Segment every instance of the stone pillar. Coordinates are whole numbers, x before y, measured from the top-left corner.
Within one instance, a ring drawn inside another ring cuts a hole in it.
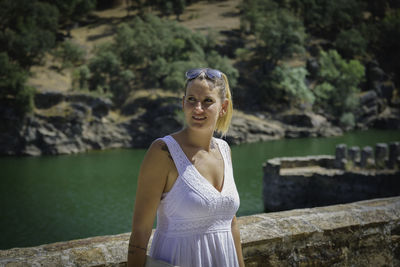
[[[373,159],[373,151],[372,147],[368,146],[367,146],[362,149],[361,154],[360,167],[362,168],[366,168],[369,164],[367,163],[372,163]]]
[[[389,144],[389,155],[388,168],[393,169],[396,167],[398,159],[400,155],[400,142],[393,142]]]
[[[338,169],[344,169],[345,167],[347,155],[347,148],[346,144],[340,144],[336,146],[335,156],[334,167]]]
[[[382,169],[386,168],[386,160],[388,152],[388,145],[384,143],[377,143],[375,146],[375,164],[377,169]]]
[[[264,174],[272,175],[277,176],[279,176],[280,172],[280,163],[272,162],[272,160],[267,162],[263,165]]]
[[[352,146],[354,147],[349,148],[348,153],[348,160],[354,163],[354,167],[360,160],[360,148],[356,146]]]

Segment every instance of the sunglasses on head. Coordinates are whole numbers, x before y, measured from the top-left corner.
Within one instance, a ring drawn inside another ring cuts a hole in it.
[[[222,72],[218,70],[214,69],[206,68],[194,68],[196,69],[191,69],[186,72],[186,78],[190,80],[193,79],[197,78],[201,73],[205,73],[205,74],[208,78],[213,80],[218,79],[222,77]]]

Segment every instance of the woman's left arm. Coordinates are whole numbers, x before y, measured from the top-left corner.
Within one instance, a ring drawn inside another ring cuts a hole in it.
[[[232,222],[231,226],[232,232],[233,237],[239,264],[240,267],[244,267],[245,266],[243,257],[241,244],[239,227],[238,226],[236,216],[234,216]]]

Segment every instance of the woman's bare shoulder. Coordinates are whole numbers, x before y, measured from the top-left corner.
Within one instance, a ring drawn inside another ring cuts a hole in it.
[[[158,159],[156,160],[165,159],[172,159],[172,157],[168,148],[167,144],[161,139],[157,139],[153,141],[148,150],[147,154],[153,158]]]

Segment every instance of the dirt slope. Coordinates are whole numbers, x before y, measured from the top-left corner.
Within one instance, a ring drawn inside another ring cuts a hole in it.
[[[181,15],[179,23],[195,31],[206,33],[210,30],[217,32],[239,29],[240,23],[238,6],[242,0],[228,0],[226,1],[217,1],[211,3],[207,1],[201,1],[186,7],[184,14]],[[135,13],[131,11],[128,18],[125,4],[114,8],[101,11],[97,11],[93,12],[93,17],[88,24],[74,28],[71,32],[71,40],[79,45],[87,51],[87,56],[90,57],[92,51],[95,46],[112,39],[115,29],[120,23],[130,20]],[[42,66],[33,66],[30,71],[34,74],[28,79],[28,84],[36,88],[40,91],[65,91],[72,90],[71,85],[73,69],[71,68],[61,70],[61,62],[55,58],[50,53],[45,56]],[[175,16],[170,16],[169,19],[176,20]],[[223,34],[219,37],[223,40]]]

